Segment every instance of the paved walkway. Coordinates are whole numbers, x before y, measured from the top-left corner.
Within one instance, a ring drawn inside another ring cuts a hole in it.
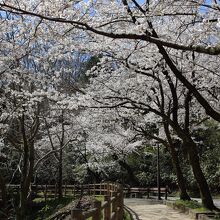
[[[144,199],[135,199],[131,198],[133,199],[125,199],[124,201],[126,206],[133,210],[133,211],[137,213],[138,218],[136,219],[141,220],[192,220],[189,216],[176,210],[174,210],[171,208],[170,208],[163,204],[159,204],[158,202],[151,201]]]

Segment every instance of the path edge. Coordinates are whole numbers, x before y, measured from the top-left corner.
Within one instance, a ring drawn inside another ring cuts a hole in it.
[[[124,209],[129,213],[131,220],[140,220],[136,212],[130,208],[128,206],[124,205]]]

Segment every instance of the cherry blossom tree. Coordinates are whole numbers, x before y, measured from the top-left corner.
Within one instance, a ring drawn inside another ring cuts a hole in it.
[[[169,145],[174,145],[169,128],[170,126],[173,130],[172,133],[176,133],[182,141],[188,155],[189,161],[192,167],[194,175],[199,187],[204,205],[212,210],[214,207],[207,183],[200,167],[197,148],[190,134],[190,127],[195,123],[194,121],[202,120],[205,115],[203,111],[196,110],[191,108],[192,102],[191,93],[186,91],[176,79],[172,80],[173,76],[166,67],[166,63],[161,62],[156,64],[156,68],[150,68],[150,72],[146,72],[144,68],[137,65],[130,67],[128,62],[126,62],[124,68],[121,61],[117,62],[117,60],[110,62],[109,58],[107,61],[103,59],[106,65],[103,68],[103,64],[98,66],[97,69],[93,69],[94,73],[90,73],[97,76],[92,80],[94,86],[90,88],[92,92],[94,100],[101,104],[99,107],[112,108],[121,108],[137,110],[141,114],[146,115],[150,112],[154,113],[159,119],[158,124],[163,122],[164,129]],[[174,157],[175,149],[172,147],[171,155]],[[140,75],[134,75],[135,70],[139,71]],[[194,77],[194,73],[192,70],[192,77]],[[195,118],[190,118],[192,114]],[[197,106],[194,102],[194,108]],[[145,92],[147,89],[148,93]]]
[[[48,100],[53,100],[57,103],[60,99],[64,104],[68,99],[68,95],[63,94],[57,89],[60,82],[60,75],[70,72],[70,66],[66,64],[65,71],[61,64],[66,60],[67,62],[72,56],[66,54],[59,57],[57,56],[62,49],[62,45],[57,45],[49,40],[41,44],[42,39],[39,33],[38,37],[35,37],[35,29],[31,28],[28,20],[21,22],[21,26],[18,25],[16,16],[12,16],[7,13],[2,16],[1,31],[1,44],[4,46],[0,53],[1,61],[0,63],[2,72],[0,76],[1,80],[1,110],[0,121],[1,135],[4,145],[13,150],[7,152],[13,152],[16,156],[17,167],[14,172],[19,173],[20,189],[19,203],[17,207],[17,219],[23,219],[25,215],[28,199],[30,196],[30,186],[35,170],[35,143],[38,138],[39,130],[42,125],[42,118],[48,107]],[[1,188],[4,189],[5,181],[1,177]],[[77,106],[72,102],[71,103],[72,109]]]
[[[197,148],[191,133],[193,126],[208,116],[220,123],[219,104],[219,56],[220,52],[219,43],[219,1],[176,1],[172,0],[160,1],[148,1],[144,3],[134,0],[110,1],[69,1],[65,0],[59,1],[41,0],[33,1],[23,0],[19,2],[12,0],[0,0],[1,18],[1,43],[2,47],[0,61],[1,68],[2,106],[1,118],[2,124],[1,128],[5,133],[14,126],[8,126],[9,122],[15,119],[22,129],[21,135],[16,136],[19,141],[23,136],[23,145],[29,140],[34,140],[40,125],[39,116],[42,105],[46,96],[48,100],[59,97],[65,105],[76,105],[66,94],[62,96],[62,91],[54,87],[53,83],[59,81],[61,76],[72,71],[70,65],[66,65],[71,59],[73,50],[88,52],[104,58],[88,73],[91,78],[89,88],[85,90],[85,96],[78,99],[77,104],[92,107],[104,108],[120,110],[123,117],[139,115],[145,116],[150,115],[163,132],[161,141],[166,140],[173,158],[175,157],[173,149],[174,140],[180,138],[186,151],[200,190],[201,195],[204,205],[211,209],[215,208],[205,179],[200,167]],[[105,136],[112,136],[108,132],[108,135],[103,134],[101,145],[104,149],[103,143],[109,142]],[[146,121],[140,121],[138,125],[141,129],[146,125]],[[28,132],[31,136],[26,136],[26,124],[33,125],[28,127]],[[110,141],[110,146],[117,144]],[[151,118],[147,117],[148,124]]]
[[[219,7],[218,2],[208,4],[203,1],[177,1],[169,0],[161,2],[153,1],[147,1],[144,5],[134,0],[129,1],[125,0],[120,2],[112,0],[110,4],[103,1],[89,2],[79,1],[68,2],[64,0],[55,2],[45,1],[30,2],[24,0],[19,5],[13,1],[2,1],[1,5],[1,10],[16,14],[22,17],[25,15],[30,19],[32,18],[37,21],[36,29],[45,24],[50,26],[54,23],[59,23],[53,29],[53,33],[67,37],[68,45],[70,42],[71,34],[82,36],[85,32],[91,40],[96,38],[93,48],[97,51],[99,48],[103,50],[106,46],[111,47],[109,44],[113,40],[115,46],[115,42],[138,41],[153,44],[155,45],[157,53],[162,56],[170,69],[173,73],[194,96],[203,107],[208,115],[220,122],[220,116],[218,111],[194,85],[187,77],[182,74],[185,70],[176,64],[175,59],[178,59],[177,51],[183,51],[187,53],[194,52],[208,58],[218,60],[217,56],[212,55],[219,55],[218,36],[218,17]],[[81,37],[81,42],[85,41]],[[188,60],[192,63],[192,59]],[[99,45],[99,42],[104,42]]]
[[[137,139],[135,136],[135,132],[127,128],[125,128],[118,114],[113,110],[102,109],[94,108],[90,108],[84,110],[76,119],[81,126],[86,135],[86,141],[85,150],[87,153],[86,158],[84,161],[84,165],[88,169],[95,171],[96,173],[100,173],[103,179],[111,179],[107,173],[108,168],[110,168],[110,164],[114,165],[115,163],[119,164],[122,168],[126,170],[128,174],[131,178],[131,182],[135,180],[137,185],[137,180],[129,166],[126,162],[126,157],[133,152],[140,146],[142,145],[142,141]],[[98,180],[96,177],[96,181]]]

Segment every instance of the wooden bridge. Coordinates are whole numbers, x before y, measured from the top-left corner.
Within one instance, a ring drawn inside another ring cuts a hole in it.
[[[104,200],[103,204],[101,201],[96,201],[94,205],[94,208],[87,211],[84,211],[80,209],[76,209],[76,208],[71,211],[71,220],[85,220],[89,218],[90,217],[92,217],[92,220],[102,220],[100,219],[109,220],[123,220],[124,207],[123,190],[122,186],[118,184],[104,183],[100,184],[95,184],[85,185],[83,186],[83,190],[87,191],[87,192],[104,196]],[[102,217],[103,214],[103,219]]]
[[[99,183],[99,184],[75,185],[64,185],[62,189],[63,195],[72,195],[75,197],[81,197],[84,195],[101,195],[105,198],[103,202],[99,201],[95,201],[94,207],[86,211],[78,208],[73,208],[71,211],[71,215],[65,219],[72,220],[85,220],[89,218],[93,220],[122,220],[124,212],[124,197],[136,198],[140,198],[144,196],[149,199],[150,194],[159,192],[157,188],[124,188],[120,184],[112,183]],[[58,194],[58,189],[56,185],[32,185],[31,189],[33,196],[40,192],[44,194],[45,201],[49,198],[47,197],[52,197],[57,198]],[[164,188],[160,188],[160,193],[165,195],[165,199],[167,199],[168,191],[168,187]],[[9,188],[13,191],[19,191],[19,185],[10,185]],[[61,217],[57,219],[62,219]]]

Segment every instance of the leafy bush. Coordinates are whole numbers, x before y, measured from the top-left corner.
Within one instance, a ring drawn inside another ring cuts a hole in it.
[[[198,202],[194,200],[187,201],[181,200],[176,200],[175,203],[176,206],[179,207],[185,207],[193,209],[197,209],[202,208],[202,205]]]

